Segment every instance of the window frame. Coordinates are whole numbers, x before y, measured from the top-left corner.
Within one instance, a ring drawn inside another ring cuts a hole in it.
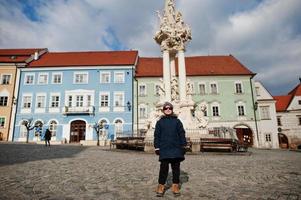
[[[73,84],[88,84],[89,82],[89,72],[74,72],[73,75]],[[83,77],[83,82],[77,82],[77,76],[80,75],[86,76],[86,81]]]
[[[24,76],[24,85],[34,85],[35,81],[35,74],[33,73],[25,73]],[[32,76],[32,83],[27,83],[28,77],[31,76]]]
[[[106,84],[111,83],[111,72],[100,72],[100,83],[102,84]],[[106,82],[103,81],[103,77],[102,76],[104,75],[108,75],[108,81]]]
[[[52,79],[51,83],[54,84],[62,84],[63,82],[63,73],[61,72],[55,72],[53,73],[52,74]],[[55,77],[56,76],[59,75],[60,77],[60,82],[58,83],[54,81],[56,80]]]
[[[218,85],[217,82],[211,82],[210,85],[210,94],[213,95],[217,95],[219,91],[218,89]],[[216,88],[216,92],[213,92],[212,84],[213,85],[214,85],[216,86],[215,90]]]
[[[6,128],[6,117],[4,116],[0,116],[0,130],[2,127],[3,129]],[[2,122],[1,120],[2,118],[3,120]],[[2,124],[3,122],[3,126]]]
[[[49,74],[47,73],[39,73],[38,75],[38,79],[37,84],[40,85],[47,85],[49,81]],[[40,77],[42,76],[46,76],[46,82],[44,83],[45,82],[40,82]]]
[[[244,92],[243,85],[241,81],[236,81],[234,84],[235,88],[234,86],[235,92],[235,94],[243,94]],[[240,88],[237,87],[239,84]],[[240,91],[237,90],[240,89]]]
[[[0,84],[3,85],[10,85],[11,83],[12,78],[12,74],[8,74],[4,73],[5,74],[1,74],[1,83]],[[5,76],[9,76],[9,80],[8,83],[3,83],[4,77]]]
[[[201,95],[202,96],[207,94],[206,85],[206,83],[201,82],[199,83],[198,84],[198,89],[199,95]],[[201,87],[199,86],[204,86],[204,93],[201,93]]]
[[[261,120],[271,120],[271,117],[270,106],[261,106],[259,107],[260,109],[260,114]],[[264,111],[269,111],[265,113]]]
[[[7,107],[9,103],[9,96],[0,96],[0,103],[0,107]],[[2,101],[1,99],[2,97],[3,99]],[[6,106],[5,104],[6,101]]]
[[[114,83],[120,84],[121,83],[125,83],[125,72],[121,71],[123,72],[119,71],[121,72],[114,72]],[[122,81],[118,82],[120,81],[117,82],[118,79],[117,78],[118,73],[119,75],[122,74]]]

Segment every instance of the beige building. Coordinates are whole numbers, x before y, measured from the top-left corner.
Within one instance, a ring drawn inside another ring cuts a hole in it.
[[[47,51],[47,49],[0,49],[0,141],[5,141],[9,140],[10,132],[12,133],[13,127],[11,127],[12,121],[14,118],[14,106],[17,100],[15,99],[18,89],[18,67],[24,67],[31,61]]]

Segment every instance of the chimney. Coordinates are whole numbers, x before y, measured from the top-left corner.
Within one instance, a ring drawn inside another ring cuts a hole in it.
[[[35,52],[34,55],[34,60],[38,60],[39,59],[39,55],[38,52]]]

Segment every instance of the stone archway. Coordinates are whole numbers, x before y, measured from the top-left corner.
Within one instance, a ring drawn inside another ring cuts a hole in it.
[[[288,139],[286,135],[282,133],[278,133],[279,145],[279,147],[283,149],[287,149],[289,148],[289,144]]]
[[[236,129],[236,134],[239,141],[245,144],[247,144],[248,147],[252,147],[254,143],[254,139],[252,129],[245,125],[238,125],[234,126],[235,131]]]
[[[71,121],[70,128],[70,143],[78,143],[82,140],[85,140],[86,130],[86,122],[82,120],[76,120],[72,122]]]

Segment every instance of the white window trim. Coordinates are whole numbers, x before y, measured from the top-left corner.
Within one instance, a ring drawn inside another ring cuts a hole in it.
[[[57,132],[59,125],[59,124],[58,120],[54,119],[50,119],[47,124],[48,124],[49,128],[50,131],[50,122],[55,121],[57,125],[56,134],[54,137],[52,134],[51,140],[54,140],[55,142],[56,138],[58,132]]]
[[[88,84],[89,82],[89,72],[74,72],[73,75],[73,84]],[[87,75],[87,79],[86,82],[80,83],[76,83],[76,75]]]
[[[125,105],[124,107],[125,103],[125,93],[120,91],[116,91],[115,93],[114,91],[113,107],[113,111],[116,112],[124,112],[125,110]],[[116,95],[117,95],[119,94],[123,95],[123,102],[121,102],[121,106],[116,107],[115,105]]]
[[[272,118],[271,114],[271,110],[270,106],[259,106],[259,109],[260,113],[259,111],[260,115],[260,119],[263,120],[271,120],[271,116]],[[262,113],[262,108],[264,107],[268,108],[268,114],[269,114],[268,118],[263,118]]]
[[[60,112],[61,100],[61,94],[59,93],[50,93],[49,98],[49,103],[48,108],[49,106],[49,112],[52,113],[58,113]],[[51,107],[52,101],[52,97],[55,96],[59,96],[59,100],[58,107]]]
[[[35,113],[45,113],[46,107],[47,94],[45,93],[38,93],[36,94],[35,107]],[[38,108],[37,104],[38,106],[38,96],[44,96],[44,101],[45,99],[44,106],[45,104],[44,108]]]
[[[7,107],[10,105],[10,97],[7,93],[7,96],[6,94],[4,95],[0,95],[0,97],[7,97],[7,105],[5,106],[0,106],[0,108]]]
[[[217,83],[218,82],[210,82],[209,85],[210,89],[210,93],[211,95],[215,95],[219,94],[219,87]],[[214,84],[216,85],[216,93],[214,93],[213,94],[212,89],[211,85]]]
[[[221,117],[221,107],[220,109],[221,106],[217,103],[213,103],[210,105],[211,111],[211,115],[213,120],[219,120]],[[219,115],[218,116],[214,116],[213,113],[213,107],[218,107],[218,113]]]
[[[4,126],[2,127],[0,123],[0,129],[5,129],[6,127],[7,122],[6,117],[7,116],[0,116],[0,118],[4,118]]]
[[[47,73],[39,73],[38,75],[38,79],[37,84],[40,85],[47,85],[49,81],[49,74]],[[46,83],[40,83],[40,76],[42,75],[46,75],[47,77]]]
[[[121,132],[123,132],[125,123],[123,119],[121,118],[116,118],[116,120],[115,118],[113,122],[114,128],[114,138],[115,140],[117,135],[116,132],[116,121],[119,120],[123,123],[120,124],[122,124],[121,128]]]
[[[24,76],[24,85],[34,85],[35,83],[35,73],[25,73]],[[31,83],[26,83],[27,77],[28,76],[33,76],[33,82]]]
[[[121,83],[125,83],[125,72],[123,71],[119,71],[121,72],[114,72],[114,83],[120,84]],[[116,78],[117,74],[122,74],[123,75],[123,79],[122,82],[116,82],[117,79]]]
[[[139,97],[143,97],[147,96],[147,85],[145,84],[139,84],[138,87],[138,95]],[[144,86],[145,88],[145,94],[141,94],[140,91],[140,86]],[[155,89],[156,91],[156,88]]]
[[[110,98],[111,100],[110,96],[110,92],[100,92],[99,95],[99,111],[102,112],[110,112],[110,107],[111,103]],[[101,104],[101,95],[108,95],[108,107],[102,107]]]
[[[100,83],[103,84],[107,84],[111,83],[111,72],[100,72]],[[103,82],[102,77],[103,74],[105,74],[109,75],[109,79],[108,82]]]
[[[237,116],[239,120],[246,120],[247,118],[246,119],[247,115],[246,104],[243,102],[240,101],[236,103],[236,108]],[[239,110],[238,106],[243,106],[244,111],[244,115],[239,115]]]
[[[234,93],[237,94],[243,94],[244,93],[244,89],[242,81],[235,81],[234,84]],[[240,84],[241,86],[241,93],[237,93],[236,88],[236,84]]]
[[[141,119],[147,119],[148,117],[148,106],[144,104],[140,104],[138,107],[138,112],[139,110],[138,115],[138,117]],[[140,109],[143,108],[145,109],[145,117],[142,117],[140,113]]]
[[[10,81],[9,81],[9,84],[7,84],[7,85],[11,85],[12,84],[12,74],[9,74],[9,73],[3,73],[3,74],[1,74],[1,78],[0,78],[0,85],[3,85],[2,82],[3,81],[3,76],[8,75],[10,76]],[[5,84],[6,85],[6,84]]]
[[[56,85],[62,84],[63,80],[63,73],[61,72],[55,72],[53,73],[52,74],[52,78],[51,83],[54,84],[58,84]],[[61,82],[59,83],[55,83],[54,80],[54,76],[57,75],[61,75]]]
[[[21,113],[31,113],[31,108],[33,107],[32,103],[33,99],[33,95],[30,93],[25,93],[23,94],[22,95],[21,109]],[[31,102],[30,100],[31,106],[30,108],[25,108],[23,107],[24,103],[24,97],[26,96],[31,97]]]
[[[207,86],[205,82],[198,82],[198,94],[201,95],[206,95],[208,93],[207,90]],[[200,85],[204,85],[204,90],[205,88],[204,94],[201,94]]]

